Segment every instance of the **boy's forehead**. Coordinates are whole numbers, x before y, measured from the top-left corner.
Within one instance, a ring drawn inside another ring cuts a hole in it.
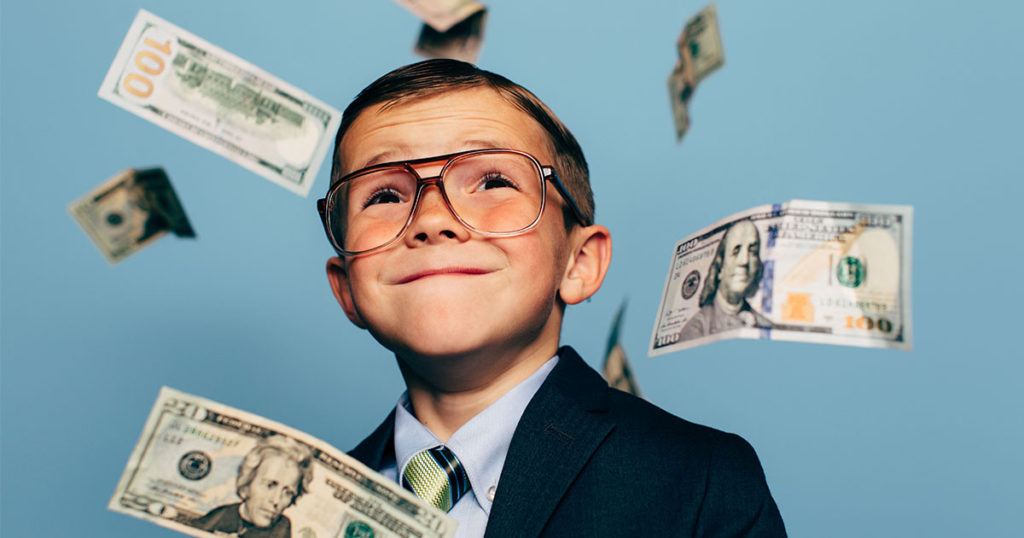
[[[343,174],[375,164],[399,160],[408,160],[488,147],[516,149],[530,153],[542,161],[549,162],[553,155],[553,146],[546,132],[537,121],[524,111],[512,104],[497,91],[487,87],[474,87],[449,90],[392,103],[382,103],[368,107],[359,114],[343,137],[339,151]]]

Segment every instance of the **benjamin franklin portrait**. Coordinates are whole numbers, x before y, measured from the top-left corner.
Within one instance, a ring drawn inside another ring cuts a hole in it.
[[[760,256],[760,235],[755,225],[748,218],[730,224],[719,243],[714,257],[708,269],[699,300],[699,309],[680,331],[680,340],[687,340],[742,327],[766,328],[772,325],[770,321],[752,308],[747,299],[756,294],[762,276],[763,266]]]

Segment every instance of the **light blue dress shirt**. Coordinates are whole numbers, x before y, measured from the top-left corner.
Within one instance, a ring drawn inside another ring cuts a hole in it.
[[[558,361],[557,354],[529,377],[517,385],[453,433],[447,443],[443,443],[413,415],[407,392],[402,394],[396,406],[394,444],[395,460],[388,459],[379,472],[386,477],[399,483],[399,470],[403,471],[413,456],[421,451],[443,444],[455,454],[466,471],[471,488],[452,508],[448,513],[458,521],[455,538],[473,538],[483,536],[500,476],[513,434],[526,407]]]

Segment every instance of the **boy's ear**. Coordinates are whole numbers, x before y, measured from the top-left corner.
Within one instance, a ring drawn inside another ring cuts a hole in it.
[[[344,259],[337,257],[333,257],[328,259],[326,268],[328,280],[336,299],[341,306],[351,322],[360,328],[365,329],[366,326],[358,312],[353,301],[348,279],[346,265]]]
[[[568,240],[572,249],[570,253],[565,273],[559,288],[559,295],[566,304],[577,304],[589,298],[600,288],[607,273],[611,259],[612,249],[610,231],[605,227],[598,224],[585,227],[577,227],[570,232]]]

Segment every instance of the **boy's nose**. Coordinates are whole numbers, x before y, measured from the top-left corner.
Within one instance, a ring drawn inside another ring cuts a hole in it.
[[[421,193],[416,212],[405,235],[405,240],[409,246],[415,246],[433,243],[450,239],[455,239],[461,242],[470,238],[470,232],[455,217],[442,196],[440,189],[437,185],[427,185]]]

